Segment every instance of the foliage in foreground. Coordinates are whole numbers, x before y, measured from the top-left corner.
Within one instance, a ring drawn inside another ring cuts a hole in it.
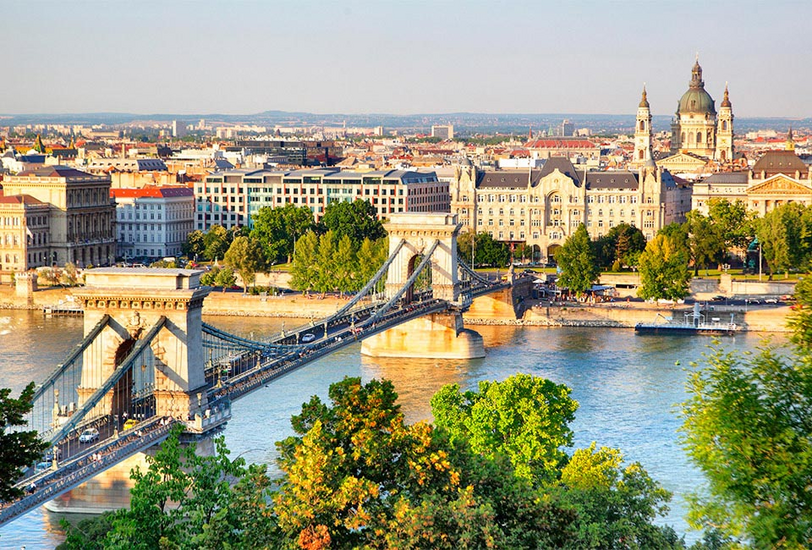
[[[22,495],[22,491],[15,488],[14,484],[21,474],[23,469],[40,459],[47,445],[39,439],[37,432],[32,430],[7,432],[7,428],[26,426],[25,416],[31,409],[35,386],[33,382],[23,389],[18,399],[10,397],[11,390],[7,388],[0,388],[0,502],[12,500]]]
[[[566,455],[572,435],[568,426],[577,407],[566,387],[527,375],[518,375],[501,382],[482,383],[479,391],[460,393],[457,386],[448,386],[436,395],[432,404],[437,424],[405,424],[392,382],[349,378],[330,386],[328,403],[314,396],[292,420],[294,435],[277,444],[282,475],[274,492],[261,467],[246,468],[240,459],[231,461],[220,439],[214,457],[198,457],[179,446],[175,433],[151,462],[148,472],[135,471],[132,509],[108,515],[109,531],[94,544],[77,529],[72,530],[65,548],[369,548],[406,549],[515,548],[685,548],[672,529],[652,524],[671,496],[637,464],[623,465],[621,451],[593,446]],[[497,428],[492,438],[484,435],[489,421]]]
[[[805,308],[795,313],[788,324],[795,330],[792,340],[795,345],[786,354],[767,346],[755,355],[742,355],[717,348],[691,373],[687,385],[689,398],[682,406],[682,441],[691,459],[704,473],[708,481],[707,491],[698,492],[691,497],[690,523],[697,528],[711,528],[725,538],[748,543],[757,548],[776,548],[799,549],[812,547],[812,401],[812,314]]]

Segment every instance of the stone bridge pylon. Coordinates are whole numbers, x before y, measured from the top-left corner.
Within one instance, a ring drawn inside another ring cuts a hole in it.
[[[462,359],[484,357],[485,353],[482,337],[476,332],[463,327],[462,310],[470,305],[470,299],[464,291],[463,284],[460,280],[456,240],[461,227],[455,214],[441,213],[408,213],[392,215],[385,227],[389,235],[390,255],[399,250],[398,254],[388,271],[386,282],[386,294],[393,297],[402,289],[414,272],[423,256],[433,249],[430,262],[430,284],[431,298],[448,301],[450,307],[447,311],[425,315],[365,339],[362,344],[362,354],[375,357],[406,357]],[[413,288],[408,288],[401,301],[406,305],[417,297]]]

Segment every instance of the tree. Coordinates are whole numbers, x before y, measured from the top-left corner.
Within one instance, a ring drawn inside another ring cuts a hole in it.
[[[78,269],[74,263],[68,262],[65,266],[64,270],[62,274],[62,280],[64,284],[71,287],[79,285],[80,281],[80,277]]]
[[[137,467],[130,476],[136,483],[131,492],[130,508],[116,511],[105,519],[110,528],[103,540],[103,548],[126,548],[141,549],[166,548],[190,549],[203,548],[256,548],[279,547],[281,542],[274,518],[267,504],[271,483],[261,466],[246,467],[242,458],[231,460],[222,436],[214,441],[215,453],[211,456],[198,456],[194,442],[183,447],[178,441],[182,428],[176,427],[153,457],[147,456],[148,468],[144,471]],[[85,533],[70,529],[66,548],[89,548]]]
[[[432,411],[436,425],[448,431],[453,441],[465,440],[470,444],[472,451],[490,458],[502,453],[509,458],[518,476],[530,479],[555,477],[555,473],[567,457],[562,448],[572,445],[573,434],[568,425],[573,419],[578,404],[569,397],[570,389],[545,379],[525,374],[517,374],[502,382],[481,381],[477,392],[469,391],[461,393],[458,385],[446,385],[431,399]]]
[[[223,288],[223,293],[227,289],[235,285],[236,281],[236,277],[234,272],[231,268],[226,267],[219,269],[215,277],[215,285]]]
[[[332,231],[328,231],[319,237],[319,243],[316,257],[317,275],[314,289],[323,294],[329,291],[336,289],[336,275],[337,266],[335,262],[336,258],[337,244],[336,234]]]
[[[317,254],[319,243],[319,238],[312,230],[307,232],[304,236],[297,241],[297,246],[293,258],[293,263],[291,267],[291,287],[295,289],[307,292],[315,288],[318,275]]]
[[[380,256],[379,251],[380,247],[377,242],[374,242],[367,238],[361,244],[356,254],[357,275],[355,279],[356,283],[353,288],[359,291],[365,283],[373,277],[382,264],[379,260]]]
[[[338,242],[332,259],[333,269],[333,275],[336,287],[340,292],[351,291],[355,289],[355,281],[357,278],[358,264],[351,240],[346,234]]]
[[[622,223],[610,229],[607,234],[597,239],[593,244],[597,264],[602,268],[619,267],[626,265],[632,265],[637,253],[641,252],[645,249],[646,241],[645,237],[639,229],[626,223]]]
[[[571,507],[578,517],[574,524],[573,540],[568,544],[568,548],[654,548],[658,549],[685,548],[683,544],[672,528],[656,526],[653,521],[668,510],[666,503],[671,499],[671,494],[650,477],[640,464],[635,462],[624,467],[622,451],[604,447],[597,449],[594,441],[587,449],[577,449],[561,471],[560,484],[550,491],[558,498],[559,504]]]
[[[216,260],[223,257],[231,243],[230,237],[233,235],[222,226],[218,225],[213,225],[205,235],[204,240],[204,256],[210,260]]]
[[[738,199],[732,203],[728,199],[711,198],[708,202],[708,216],[714,225],[718,227],[725,246],[725,250],[729,252],[733,249],[745,249],[754,236],[753,216],[747,212],[746,204]]]
[[[235,238],[224,257],[225,264],[237,272],[242,280],[244,292],[247,292],[248,285],[254,282],[254,278],[257,271],[263,262],[262,257],[263,251],[256,241],[251,240],[250,237],[240,236]]]
[[[443,431],[424,423],[405,425],[392,382],[373,380],[363,385],[358,378],[348,378],[329,387],[330,405],[314,396],[291,421],[295,435],[277,444],[280,468],[285,474],[274,500],[279,522],[289,541],[301,548],[505,548],[562,547],[574,514],[536,498],[529,484],[513,475],[510,463],[500,458],[494,461],[451,446]]]
[[[786,271],[795,268],[800,268],[805,262],[810,249],[808,236],[810,232],[806,225],[805,208],[797,203],[790,203],[777,207],[756,222],[756,236],[762,248],[763,257],[768,267],[770,281],[775,272]]]
[[[291,261],[296,241],[308,231],[315,227],[313,214],[309,207],[305,206],[297,207],[291,204],[276,208],[266,207],[261,208],[254,217],[254,224],[251,234],[252,238],[260,243],[269,262],[276,262]]]
[[[563,286],[568,288],[579,296],[591,288],[594,282],[598,279],[599,273],[589,236],[585,224],[580,224],[576,230],[565,242],[555,255],[555,259],[562,271],[558,282],[559,286]]]
[[[182,252],[189,260],[195,260],[198,256],[202,257],[205,253],[205,234],[200,230],[194,230],[187,235],[186,241],[182,246]]]
[[[506,244],[493,239],[489,233],[478,233],[476,237],[475,263],[481,265],[485,265],[497,267],[504,266],[508,264],[510,257],[510,252]]]
[[[215,266],[201,275],[200,280],[200,284],[208,286],[217,286],[217,277],[221,269]]]
[[[688,269],[688,255],[685,249],[679,246],[680,240],[679,234],[673,237],[660,233],[649,242],[639,259],[639,268],[641,280],[641,284],[638,295],[644,299],[665,299],[676,300],[681,299],[689,294],[689,287],[690,273]]]
[[[689,521],[693,527],[714,527],[723,534],[752,544],[757,548],[809,548],[812,543],[812,448],[812,357],[808,346],[795,348],[795,353],[790,355],[768,348],[753,356],[744,356],[717,348],[700,365],[695,365],[686,384],[689,397],[682,405],[682,441],[692,462],[698,466],[707,479],[707,491],[693,495],[690,501]]]
[[[333,231],[338,240],[345,235],[349,236],[355,246],[359,245],[366,237],[373,241],[386,236],[386,232],[382,224],[377,218],[376,208],[366,200],[358,199],[353,202],[337,201],[327,205],[321,223],[327,231]]]
[[[0,388],[0,502],[6,502],[22,496],[22,491],[14,487],[24,468],[28,467],[40,459],[48,444],[40,440],[35,430],[25,430],[6,432],[7,428],[22,427],[26,425],[25,415],[32,410],[35,385],[33,381],[23,389],[18,398],[11,398],[11,388]]]
[[[694,267],[694,276],[698,276],[699,268],[704,265],[707,269],[708,263],[721,261],[725,252],[725,243],[720,227],[712,223],[710,219],[698,211],[692,211],[687,213],[687,231],[689,235],[689,245]]]

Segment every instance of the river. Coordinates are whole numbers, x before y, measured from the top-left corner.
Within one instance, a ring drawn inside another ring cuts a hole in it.
[[[580,403],[573,426],[576,449],[592,443],[623,449],[627,461],[639,461],[656,480],[675,493],[670,514],[661,522],[671,525],[691,542],[697,536],[686,528],[683,495],[701,483],[701,476],[688,462],[678,443],[676,405],[684,399],[685,368],[707,352],[712,338],[676,336],[637,336],[631,330],[607,329],[483,326],[472,327],[483,335],[488,355],[485,359],[465,360],[371,359],[360,355],[360,344],[348,347],[309,365],[234,403],[233,416],[224,433],[233,456],[243,455],[249,462],[267,463],[274,474],[275,442],[292,434],[288,419],[314,394],[326,399],[329,385],[347,376],[360,376],[365,382],[373,378],[387,378],[394,381],[407,422],[431,419],[429,399],[444,384],[457,383],[464,388],[473,388],[479,380],[500,380],[518,372],[542,376],[572,388],[572,396]],[[0,311],[0,387],[12,387],[15,396],[29,381],[42,381],[82,338],[81,318],[45,318],[37,311]],[[52,548],[62,540],[57,518],[40,508],[0,529],[0,548]],[[295,320],[222,317],[207,317],[206,321],[230,332],[257,338],[294,326]],[[743,334],[722,339],[723,347],[743,351],[756,349],[763,341],[763,335]]]

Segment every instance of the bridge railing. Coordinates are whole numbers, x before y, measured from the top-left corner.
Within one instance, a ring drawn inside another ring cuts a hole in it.
[[[110,441],[64,463],[60,468],[20,482],[17,486],[29,493],[13,502],[0,504],[0,526],[44,503],[55,498],[104,471],[126,458],[166,439],[176,419],[165,417],[146,422],[137,430]]]

